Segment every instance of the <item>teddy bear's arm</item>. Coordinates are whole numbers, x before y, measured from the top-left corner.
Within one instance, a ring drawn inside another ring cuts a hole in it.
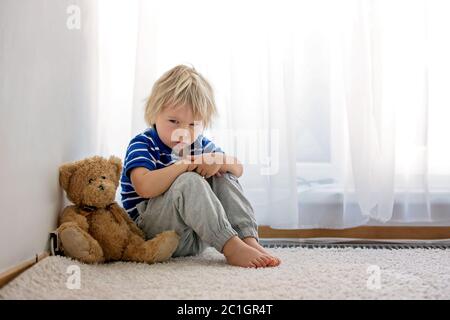
[[[120,214],[124,219],[132,232],[137,235],[143,238],[145,238],[145,236],[143,232],[132,220],[124,209],[117,204],[115,204],[112,206],[112,210],[114,210]]]
[[[87,232],[88,232],[89,228],[89,226],[86,217],[83,216],[77,213],[76,208],[76,206],[67,206],[63,211],[62,215],[60,219],[60,224],[62,224],[66,222],[73,222],[77,224],[80,228]]]

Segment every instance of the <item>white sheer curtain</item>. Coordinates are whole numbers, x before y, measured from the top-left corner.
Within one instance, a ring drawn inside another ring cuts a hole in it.
[[[450,149],[446,139],[450,134],[447,123],[450,113],[450,95],[447,90],[450,72],[449,54],[450,6],[445,0],[345,1],[178,1],[131,1],[131,6],[120,1],[100,1],[100,63],[101,113],[99,153],[123,156],[128,139],[145,128],[143,108],[153,83],[164,71],[179,63],[191,64],[209,79],[215,90],[220,116],[207,134],[229,153],[234,154],[245,163],[245,173],[241,180],[246,193],[254,206],[259,224],[268,224],[275,228],[341,228],[367,224],[450,224]]]
[[[355,1],[346,3],[345,10],[332,15],[329,29],[323,32],[333,38],[328,45],[320,45],[328,56],[323,61],[328,62],[330,97],[326,102],[331,114],[331,134],[330,171],[315,173],[303,180],[304,187],[299,201],[302,225],[306,227],[346,227],[364,224],[448,224],[450,220],[449,194],[450,186],[449,167],[449,153],[446,149],[444,139],[450,132],[440,119],[448,118],[450,97],[443,84],[449,83],[450,64],[441,53],[448,52],[449,47],[445,40],[450,31],[447,17],[450,13],[450,5],[443,1]],[[314,111],[315,119],[319,119],[321,114]],[[309,121],[317,121],[310,117]]]

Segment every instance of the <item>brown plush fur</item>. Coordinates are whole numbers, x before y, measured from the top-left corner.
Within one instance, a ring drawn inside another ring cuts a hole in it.
[[[108,159],[97,156],[62,165],[59,170],[60,174],[59,183],[66,192],[67,196],[74,204],[65,208],[61,216],[58,232],[62,248],[66,255],[87,263],[97,263],[107,261],[121,260],[152,263],[164,261],[169,259],[178,246],[179,236],[173,231],[166,231],[149,240],[145,241],[143,232],[139,229],[129,217],[125,210],[114,201],[116,190],[118,186],[122,167],[121,160],[113,155]]]

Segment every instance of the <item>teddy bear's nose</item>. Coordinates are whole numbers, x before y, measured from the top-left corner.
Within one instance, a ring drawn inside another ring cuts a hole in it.
[[[100,184],[99,189],[104,190],[104,186],[102,184],[101,186]]]

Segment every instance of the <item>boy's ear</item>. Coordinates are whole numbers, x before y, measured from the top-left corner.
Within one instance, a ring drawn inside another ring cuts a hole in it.
[[[67,191],[68,187],[69,187],[70,179],[73,173],[77,170],[78,166],[78,164],[74,163],[69,163],[62,165],[59,169],[59,181],[60,185],[63,189]]]
[[[112,166],[116,175],[116,181],[119,181],[121,175],[122,169],[122,163],[121,159],[115,156],[110,156],[109,160],[108,161]]]

